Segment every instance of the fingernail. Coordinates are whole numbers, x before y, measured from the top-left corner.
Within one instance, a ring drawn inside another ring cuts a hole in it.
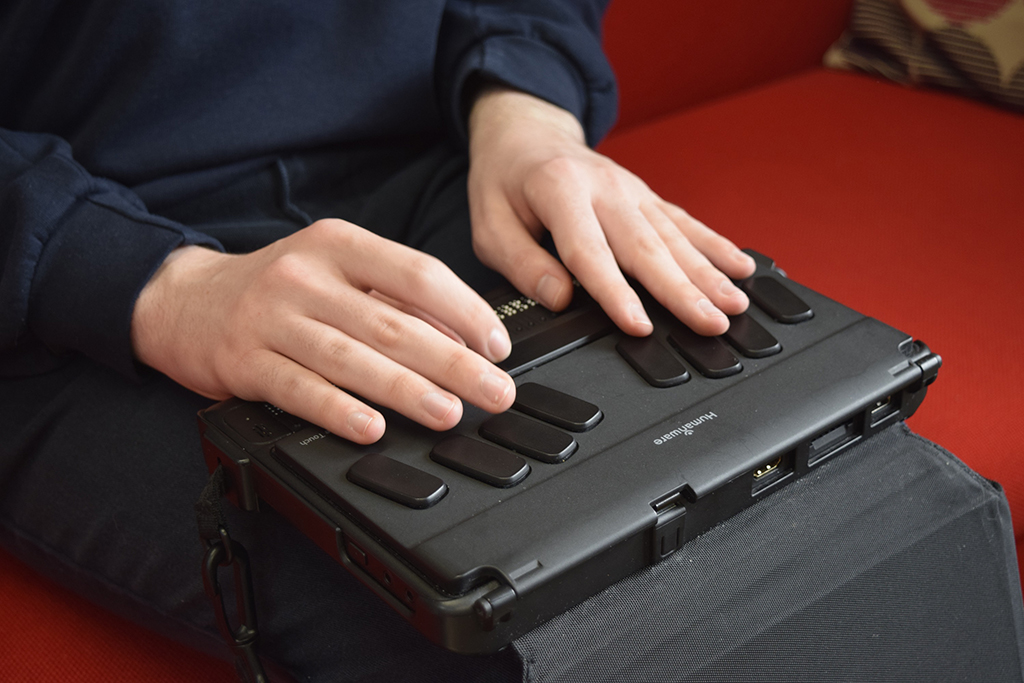
[[[550,309],[554,307],[562,290],[562,283],[556,278],[549,274],[544,274],[540,280],[537,287],[537,296],[539,303]]]
[[[710,317],[720,316],[724,318],[724,314],[709,301],[706,299],[700,299],[697,303],[698,307],[705,316]]]
[[[490,360],[493,362],[498,362],[508,357],[511,351],[511,343],[507,334],[504,329],[494,328],[489,336],[487,348]]]
[[[455,401],[436,392],[429,392],[423,396],[421,400],[423,408],[433,417],[439,421],[444,422],[447,417],[455,407]]]
[[[753,258],[739,249],[733,252],[733,259],[747,266],[757,266]]]
[[[719,286],[719,290],[721,294],[728,296],[734,295],[740,291],[731,281],[727,279],[723,279]]]
[[[361,412],[353,412],[348,415],[347,422],[350,428],[357,433],[364,436],[366,435],[373,423],[374,417]]]
[[[490,373],[483,373],[481,377],[481,389],[484,395],[494,404],[500,404],[504,399],[508,393],[511,387],[511,381]]]
[[[636,302],[634,302],[629,305],[628,310],[633,322],[637,324],[649,327],[654,327],[650,319],[646,313],[642,305]]]

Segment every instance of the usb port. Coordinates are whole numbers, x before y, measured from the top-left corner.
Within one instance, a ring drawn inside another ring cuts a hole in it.
[[[888,419],[893,415],[899,412],[899,396],[889,396],[884,399],[876,402],[874,406],[869,413],[869,427],[875,427]]]
[[[814,465],[860,439],[860,435],[857,430],[855,421],[850,421],[836,427],[816,438],[810,443],[808,451],[808,466]]]

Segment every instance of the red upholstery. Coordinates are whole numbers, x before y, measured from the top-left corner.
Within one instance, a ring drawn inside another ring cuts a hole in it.
[[[1019,314],[1024,288],[1024,185],[1024,117],[950,95],[908,89],[857,75],[818,69],[640,127],[611,138],[601,149],[646,179],[653,188],[742,246],[751,246],[773,257],[795,279],[926,341],[945,363],[922,408],[910,423],[913,429],[953,451],[980,473],[1003,484],[1011,502],[1018,531],[1024,527],[1024,474],[1017,464],[1024,453],[1024,362],[1024,318]]]
[[[605,21],[605,47],[619,80],[621,99],[619,123],[620,129],[647,122],[657,117],[815,65],[845,26],[852,0],[788,0],[784,2],[766,2],[755,0],[618,0],[611,3]]]
[[[1024,118],[973,102],[933,92],[911,91],[864,77],[816,69],[822,52],[841,30],[850,0],[765,3],[752,0],[615,0],[606,23],[608,50],[621,82],[623,100],[621,125],[602,150],[648,180],[657,190],[738,243],[764,251],[800,281],[925,340],[946,359],[942,372],[911,427],[955,452],[979,472],[1004,484],[1021,530],[1024,501],[1024,475],[1014,462],[1024,453],[1021,387],[1024,382],[1024,323],[1017,300],[1024,292],[1024,127]],[[0,679],[14,681],[231,681],[230,666],[191,652],[107,614],[43,580],[0,551]],[[709,98],[723,99],[682,111]],[[761,83],[756,89],[722,97]]]
[[[233,666],[199,654],[153,633],[139,628],[97,607],[34,573],[4,552],[0,552],[0,680],[10,683],[103,683],[144,681],[148,683],[223,683],[235,680]]]

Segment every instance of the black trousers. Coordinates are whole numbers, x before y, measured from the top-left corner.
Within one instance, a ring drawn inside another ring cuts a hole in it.
[[[227,506],[231,533],[250,550],[264,655],[299,681],[528,681],[903,680],[1021,681],[1024,654],[1024,617],[1008,505],[999,488],[973,474],[950,454],[897,426],[867,441],[688,544],[664,562],[628,578],[520,639],[504,652],[484,657],[453,656],[429,643],[269,507],[247,514]],[[0,383],[0,544],[41,572],[117,613],[200,650],[227,657],[200,581],[201,548],[192,507],[207,478],[199,447],[195,413],[211,403],[154,373],[140,384],[77,357],[50,373]],[[481,291],[501,281],[471,257],[463,157],[440,146],[397,146],[335,151],[270,160],[139,188],[152,210],[203,228],[237,251],[258,247],[323,216],[343,217],[439,256]]]

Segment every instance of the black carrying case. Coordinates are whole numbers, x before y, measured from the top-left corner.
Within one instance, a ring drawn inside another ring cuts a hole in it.
[[[980,477],[947,451],[897,424],[690,542],[665,561],[645,569],[540,626],[512,644],[522,664],[522,680],[537,683],[689,683],[731,681],[898,681],[986,683],[1024,680],[1024,612],[1009,505],[999,486]]]

